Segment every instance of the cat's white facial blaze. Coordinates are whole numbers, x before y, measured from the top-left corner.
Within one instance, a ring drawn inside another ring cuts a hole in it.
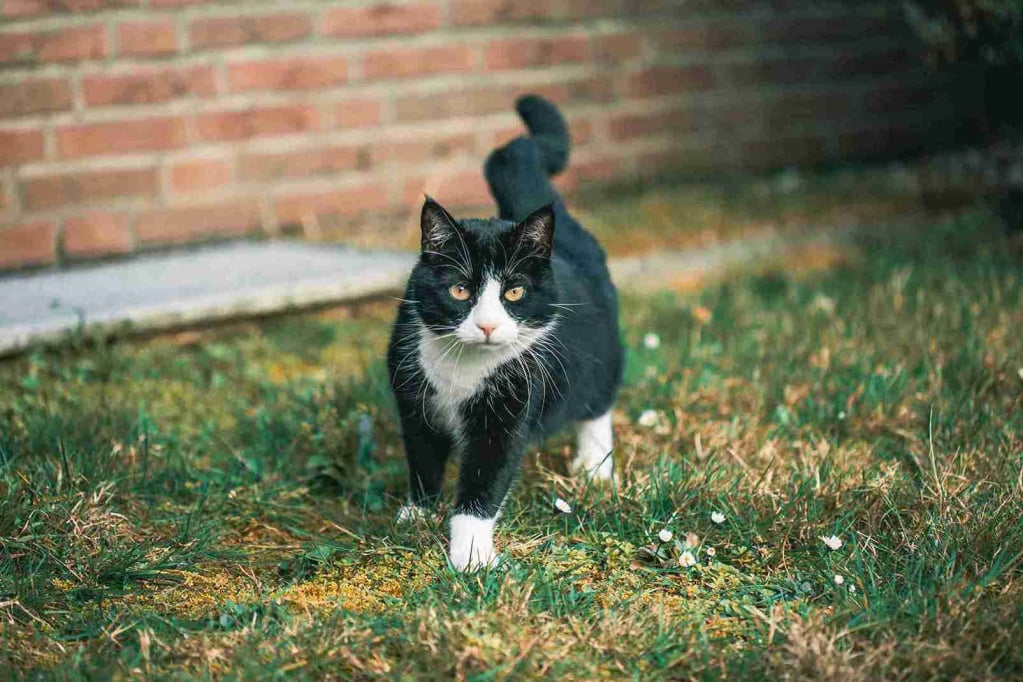
[[[474,306],[469,314],[456,329],[456,337],[463,343],[477,345],[483,347],[496,348],[514,341],[519,337],[519,323],[510,316],[502,303],[502,289],[500,280],[492,275],[487,275],[480,293]]]
[[[495,518],[481,518],[465,514],[455,514],[451,520],[451,535],[449,555],[452,566],[458,571],[474,571],[484,567],[493,566],[498,558],[494,547],[493,537]]]

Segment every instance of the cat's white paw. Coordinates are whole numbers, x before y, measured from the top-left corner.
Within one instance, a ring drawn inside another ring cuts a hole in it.
[[[589,480],[603,482],[614,482],[614,469],[612,453],[613,445],[613,437],[611,412],[609,411],[600,417],[579,423],[577,431],[577,455],[570,465],[570,469],[573,474],[586,476]]]
[[[422,507],[412,504],[403,504],[396,516],[396,522],[400,524],[415,523],[426,519],[426,513]]]
[[[459,513],[451,518],[451,539],[449,553],[450,564],[458,571],[475,571],[481,568],[493,566],[498,562],[493,540],[495,518],[481,518]]]

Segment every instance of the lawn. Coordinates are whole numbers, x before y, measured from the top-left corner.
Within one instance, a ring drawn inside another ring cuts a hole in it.
[[[1023,674],[1023,272],[1005,253],[997,225],[981,210],[927,228],[877,230],[831,269],[765,266],[695,290],[623,296],[627,378],[615,415],[619,487],[593,487],[565,476],[570,437],[539,444],[498,528],[502,564],[486,573],[459,576],[445,566],[443,511],[417,527],[392,522],[404,490],[404,464],[382,360],[394,302],[151,340],[98,346],[81,341],[0,364],[0,670],[15,677],[320,678],[506,679],[510,678],[979,679]]]

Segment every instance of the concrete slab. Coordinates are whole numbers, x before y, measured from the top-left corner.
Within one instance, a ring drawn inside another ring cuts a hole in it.
[[[283,241],[229,243],[184,251],[147,255],[124,261],[0,278],[0,354],[14,353],[36,343],[57,340],[76,329],[86,333],[108,333],[116,330],[153,331],[226,319],[350,301],[391,292],[400,293],[415,259],[414,253],[358,250],[337,246]]]
[[[0,355],[15,353],[37,343],[58,340],[77,330],[87,334],[158,331],[246,316],[269,314],[322,305],[339,304],[369,297],[400,294],[417,255],[410,252],[359,250],[338,246],[282,241],[229,243],[173,253],[153,254],[122,261],[0,278]],[[662,286],[666,280],[682,275],[700,276],[723,271],[814,244],[842,244],[870,229],[888,229],[882,225],[807,230],[797,237],[771,234],[680,251],[669,251],[609,261],[615,282],[622,290],[645,290]]]

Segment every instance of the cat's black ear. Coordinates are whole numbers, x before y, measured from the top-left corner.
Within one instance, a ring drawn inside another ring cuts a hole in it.
[[[535,254],[546,258],[550,257],[552,251],[555,225],[555,216],[552,205],[546,205],[536,210],[532,213],[516,227],[513,233],[514,242],[532,250]]]
[[[423,252],[436,252],[441,250],[453,239],[457,237],[459,228],[454,218],[438,203],[427,195],[422,209],[421,218],[421,247]]]

